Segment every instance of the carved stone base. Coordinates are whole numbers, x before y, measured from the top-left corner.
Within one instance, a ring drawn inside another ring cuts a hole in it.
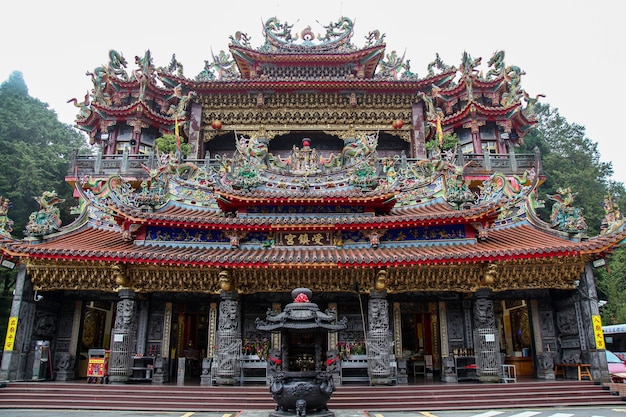
[[[211,365],[212,359],[210,358],[203,358],[202,363],[202,373],[200,377],[201,379],[200,385],[203,386],[209,386],[212,384],[211,371]]]
[[[374,377],[370,379],[371,386],[372,385],[392,385],[394,380],[390,377]]]
[[[152,383],[155,384],[163,384],[169,381],[169,377],[167,373],[155,373],[152,378]]]
[[[443,374],[442,377],[442,382],[453,383],[454,383],[458,382],[457,375],[455,374]]]
[[[327,410],[322,410],[320,411],[306,411],[306,417],[333,417],[335,416],[334,412]],[[297,415],[295,411],[274,411],[269,413],[268,417],[292,417]]]
[[[126,375],[110,375],[109,378],[109,383],[114,384],[123,384],[127,383],[130,379],[130,377]]]
[[[541,369],[537,371],[537,377],[538,379],[551,380],[555,380],[555,374],[553,370],[541,370]]]
[[[65,381],[74,380],[75,378],[75,373],[74,371],[70,371],[59,370],[56,374],[56,381]]]
[[[169,382],[169,376],[168,369],[169,359],[161,356],[156,356],[154,364],[154,373],[152,379],[152,384],[161,384]]]
[[[479,377],[479,381],[482,382],[491,383],[495,383],[500,382],[501,379],[499,375],[483,375]]]
[[[203,386],[211,386],[212,382],[212,379],[210,375],[201,375],[200,380],[200,385]]]
[[[185,378],[186,362],[186,358],[184,357],[180,357],[178,358],[177,379],[177,384],[180,385],[184,385]]]
[[[219,385],[237,385],[239,381],[238,382],[238,378],[232,377],[217,377],[216,380],[216,384]]]

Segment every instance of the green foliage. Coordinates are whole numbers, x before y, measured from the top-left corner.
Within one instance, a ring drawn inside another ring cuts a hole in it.
[[[9,77],[9,79],[0,85],[0,95],[11,96],[15,96],[28,97],[28,89],[24,80],[22,73],[18,71],[14,71]]]
[[[523,153],[532,153],[533,148],[538,147],[541,153],[546,180],[539,190],[541,199],[545,200],[545,208],[539,213],[544,220],[549,222],[550,210],[553,203],[547,196],[556,193],[556,189],[560,187],[570,187],[573,193],[577,193],[573,205],[584,209],[583,214],[589,227],[588,235],[598,235],[604,215],[603,204],[604,196],[611,190],[619,195],[621,187],[623,194],[623,186],[610,181],[613,171],[611,163],[601,162],[597,144],[585,136],[585,127],[570,123],[554,109],[550,109],[549,105],[538,104],[536,108],[536,114],[539,120],[537,125],[524,139],[524,145],[518,150]]]
[[[2,347],[4,346],[4,342],[6,337],[6,332],[8,324],[12,302],[12,296],[10,295],[8,296],[0,295],[0,339],[3,342]],[[2,349],[0,346],[0,353]]]
[[[56,114],[47,104],[29,96],[21,73],[15,71],[9,79],[0,85],[0,195],[10,200],[14,206],[9,210],[9,217],[15,222],[12,234],[20,239],[30,213],[39,210],[39,206],[34,197],[40,196],[43,192],[55,190],[65,202],[60,207],[63,223],[66,224],[73,219],[69,212],[70,207],[75,206],[76,202],[72,195],[73,191],[65,181],[71,157],[75,149],[88,152],[89,149],[83,135],[69,125],[59,122]]]
[[[442,138],[441,147],[438,139],[433,139],[425,143],[425,147],[427,151],[431,152],[437,149],[441,151],[445,151],[453,149],[458,143],[458,139],[456,133],[445,133]]]
[[[156,139],[156,148],[159,153],[168,153],[174,155],[177,150],[177,140],[175,134],[166,134],[161,137]],[[181,141],[180,148],[181,152],[185,157],[189,155],[192,150],[192,146],[189,144]]]
[[[11,270],[0,267],[0,286],[2,286],[2,290],[0,293],[0,340],[4,341],[6,336],[6,332],[8,325],[8,320],[10,316],[12,301],[12,293],[14,286],[17,273],[17,269]]]
[[[601,312],[603,325],[626,323],[626,303],[624,302],[626,294],[626,248],[622,247],[614,252],[609,261],[607,269],[601,268],[594,270],[596,277],[596,285],[598,293],[598,298],[608,301],[606,305],[602,307]]]
[[[597,144],[585,136],[585,127],[570,123],[558,113],[558,109],[551,109],[548,105],[538,104],[536,108],[539,123],[524,139],[524,144],[518,151],[529,154],[536,147],[540,150],[546,181],[539,190],[541,199],[545,200],[546,207],[540,214],[544,220],[549,221],[550,209],[552,201],[547,198],[547,194],[555,194],[558,187],[570,187],[573,192],[577,193],[573,205],[584,209],[583,213],[589,227],[588,235],[599,235],[604,214],[603,203],[605,195],[610,194],[622,210],[626,207],[626,191],[623,184],[610,180],[613,171],[611,163],[601,163]],[[626,323],[626,248],[618,248],[609,259],[607,271],[601,268],[594,270],[599,298],[609,301],[601,310],[603,324]]]

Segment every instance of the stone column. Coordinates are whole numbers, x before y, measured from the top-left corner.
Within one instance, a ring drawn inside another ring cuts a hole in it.
[[[138,309],[137,314],[136,347],[134,351],[137,355],[152,355],[152,352],[147,352],[146,347],[148,339],[148,321],[150,309],[150,303],[147,301],[140,301],[136,303]]]
[[[404,385],[408,384],[407,361],[402,355],[403,351],[402,337],[403,339],[402,329],[401,308],[400,303],[397,302],[393,304],[393,316],[395,348],[395,357],[397,365],[396,370],[397,374],[396,376],[398,385]]]
[[[202,363],[201,386],[207,386],[212,385],[212,366],[214,361],[216,340],[217,326],[217,303],[212,303],[210,304],[207,337],[208,344],[207,349],[207,356],[203,359]]]
[[[588,351],[583,353],[582,362],[591,364],[591,371],[594,381],[611,382],[606,361],[605,349],[597,349],[593,325],[593,317],[596,316],[600,317],[597,292],[593,273],[594,269],[590,263],[586,263],[585,268],[585,272],[581,277],[579,285],[581,320],[580,326],[581,330],[581,339],[585,342],[580,345],[587,346]]]
[[[204,156],[201,154],[202,150],[202,145],[200,137],[201,126],[202,108],[202,104],[200,103],[191,102],[189,114],[190,116],[189,131],[188,129],[189,144],[191,144],[193,148],[193,154],[188,156],[191,158],[201,159]]]
[[[31,349],[31,337],[34,321],[35,305],[33,299],[32,285],[26,273],[26,265],[20,264],[18,268],[18,272],[16,280],[15,289],[10,312],[10,317],[17,317],[17,327],[14,342],[13,350],[3,352],[2,361],[0,368],[0,381],[21,380],[26,379],[27,359]]]
[[[152,381],[153,384],[163,384],[169,380],[169,366],[171,358],[170,357],[170,336],[172,316],[172,310],[173,306],[171,302],[167,302],[164,307],[162,328],[163,328],[161,339],[161,348],[155,359],[154,368],[154,373]]]
[[[240,309],[237,290],[234,287],[229,270],[220,272],[220,273],[221,295],[220,293],[221,301],[219,307],[218,328],[216,340],[217,348],[214,362],[216,379],[218,385],[235,385],[240,378],[241,344]]]
[[[439,301],[439,311],[440,333],[439,331],[441,349],[442,361],[441,377],[443,382],[457,382],[458,380],[455,367],[455,361],[453,353],[450,347],[448,327],[448,319],[447,306],[445,301]]]
[[[80,324],[81,324],[83,301],[76,301],[71,311],[62,312],[59,320],[60,324],[60,328],[57,336],[56,351],[54,362],[56,375],[55,380],[60,381],[75,380],[76,361],[78,350]],[[63,328],[63,322],[69,328]],[[69,335],[69,339],[63,337]]]
[[[123,383],[128,382],[132,374],[132,365],[136,347],[137,315],[137,307],[135,299],[135,291],[126,288],[119,291],[119,296],[121,300],[117,303],[116,317],[114,327],[112,331],[111,348],[109,362],[109,380],[113,383]]]
[[[425,145],[425,132],[424,109],[423,102],[417,102],[412,105],[412,119],[413,135],[411,156],[420,159],[426,159],[427,155]]]
[[[553,310],[551,304],[544,301],[530,300],[530,312],[533,331],[533,336],[535,352],[536,375],[538,379],[555,380],[554,367],[554,361],[558,353],[555,331]]]
[[[487,290],[479,290],[476,294],[473,307],[474,315],[474,349],[478,371],[478,375],[481,382],[500,382],[502,372],[501,365],[502,361],[499,346],[499,339],[497,330],[495,324],[495,319],[493,301],[489,297],[491,293]]]
[[[368,362],[368,367],[371,384],[383,384],[388,385],[393,383],[393,375],[391,367],[391,363],[393,358],[393,344],[390,332],[389,307],[388,302],[386,299],[387,293],[385,288],[386,270],[379,271],[375,288],[370,291],[370,298],[368,304],[368,333],[366,337],[366,347]]]
[[[334,331],[332,332],[328,332],[327,337],[327,343],[328,349],[326,354],[327,362],[326,371],[332,373],[333,382],[337,385],[341,385],[340,364],[340,359],[337,347],[338,343],[338,332]],[[338,304],[333,302],[328,304],[328,311],[333,313],[335,316],[333,323],[337,323],[338,311]]]

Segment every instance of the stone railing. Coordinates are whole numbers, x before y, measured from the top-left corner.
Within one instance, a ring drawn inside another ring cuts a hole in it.
[[[103,155],[100,151],[94,155],[74,155],[70,163],[68,175],[72,175],[76,174],[79,176],[85,175],[106,176],[116,174],[127,174],[140,176],[147,173],[143,167],[144,166],[150,169],[156,168],[157,162],[153,152],[146,154],[131,154],[127,151],[123,152],[125,153],[112,155]]]
[[[352,355],[341,360],[340,365],[340,375],[342,383],[349,382],[365,382],[369,383],[370,379],[368,371],[368,364],[367,355]]]
[[[495,172],[500,172],[504,174],[516,174],[521,175],[526,171],[534,168],[536,175],[543,175],[543,170],[540,155],[537,150],[534,154],[517,154],[513,152],[506,154],[491,154],[487,155],[469,154],[460,154],[457,158],[457,165],[462,166],[466,166],[463,172],[464,176],[485,175],[489,175]]]
[[[73,155],[70,165],[68,175],[72,176],[76,174],[80,176],[86,175],[107,177],[114,174],[118,174],[138,177],[147,177],[148,173],[143,167],[153,169],[157,167],[157,158],[153,152],[142,154],[131,154],[126,151],[122,154],[104,155],[100,152],[93,155]],[[543,175],[540,155],[537,151],[535,154],[491,154],[487,156],[475,154],[459,154],[456,161],[456,165],[465,166],[464,175],[468,177],[489,175],[495,172],[499,172],[507,175],[516,174],[520,175],[533,167],[538,175]],[[219,161],[215,159],[185,159],[185,162],[189,162],[199,166],[212,167],[219,169]],[[413,158],[407,158],[402,162],[397,163],[411,163],[418,160]]]

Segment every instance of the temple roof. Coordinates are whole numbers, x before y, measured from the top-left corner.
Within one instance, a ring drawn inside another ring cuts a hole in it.
[[[525,222],[510,226],[490,229],[488,239],[468,239],[459,243],[429,242],[418,244],[382,244],[376,248],[365,246],[351,248],[330,246],[325,247],[285,246],[232,248],[228,245],[204,244],[190,244],[161,242],[143,243],[124,240],[122,233],[88,226],[74,232],[36,244],[14,242],[5,246],[8,253],[17,257],[27,256],[32,259],[60,259],[77,262],[87,262],[100,261],[126,263],[152,263],[162,265],[182,265],[208,267],[270,267],[274,268],[321,267],[356,267],[430,265],[456,263],[499,261],[517,259],[536,259],[584,256],[608,251],[622,239],[626,237],[626,232],[591,239],[582,242],[570,240],[546,231],[540,230]]]
[[[500,206],[497,201],[461,211],[454,208],[448,203],[441,199],[430,203],[392,209],[389,213],[375,216],[367,213],[344,215],[339,214],[317,215],[290,214],[270,215],[240,215],[236,217],[224,216],[222,212],[210,209],[171,204],[158,211],[152,212],[134,208],[126,210],[122,207],[114,209],[115,215],[136,224],[175,227],[184,227],[190,229],[211,229],[222,230],[225,226],[245,230],[266,230],[294,228],[320,229],[324,228],[343,229],[370,229],[374,227],[404,227],[427,226],[447,224],[462,224],[472,221],[493,221]],[[307,204],[335,204],[328,201],[307,200]],[[269,205],[283,203],[279,200],[268,200]]]
[[[384,34],[370,31],[362,48],[352,44],[353,22],[345,17],[324,27],[327,32],[316,36],[309,27],[294,35],[291,26],[272,18],[265,22],[263,45],[254,48],[246,34],[238,31],[230,40],[229,52],[216,53],[195,78],[186,77],[174,55],[169,66],[155,68],[149,51],[134,60],[138,67],[128,74],[124,57],[111,50],[109,64],[90,73],[95,87],[80,106],[77,124],[113,152],[120,151],[108,138],[118,122],[138,137],[146,127],[166,134],[181,122],[183,134],[194,129],[196,151],[214,154],[202,164],[173,155],[151,155],[149,168],[145,160],[124,155],[143,175],[129,176],[111,165],[106,174],[94,165],[93,179],[75,172],[79,218],[62,228],[53,192],[41,199],[41,207],[27,227],[26,240],[12,239],[8,233],[0,235],[0,247],[4,254],[43,266],[34,282],[53,288],[74,288],[70,282],[58,283],[42,269],[49,265],[99,265],[104,269],[114,266],[179,267],[187,271],[226,268],[245,270],[315,270],[383,267],[409,270],[403,283],[395,282],[396,288],[472,289],[494,262],[509,265],[498,290],[516,287],[516,267],[526,261],[549,266],[549,274],[534,274],[535,263],[527,267],[523,281],[555,276],[558,283],[540,282],[519,284],[535,288],[570,288],[585,261],[609,254],[626,236],[623,218],[614,215],[600,237],[588,238],[582,213],[572,205],[574,194],[567,189],[559,190],[549,223],[537,217],[540,162],[539,157],[506,174],[489,167],[474,176],[463,174],[470,164],[462,152],[443,151],[442,136],[426,158],[422,151],[435,136],[470,128],[476,134],[485,122],[494,132],[518,133],[519,141],[535,122],[533,106],[537,102],[520,87],[521,68],[504,64],[504,52],[495,52],[485,74],[477,69],[481,61],[464,53],[458,70],[437,59],[430,64],[425,78],[411,72],[405,56],[385,51]],[[436,269],[478,266],[450,288]],[[158,287],[140,270],[134,278],[150,291]],[[186,272],[190,281],[168,289],[194,290],[194,272]],[[110,277],[104,273],[97,276],[105,288]],[[351,277],[339,272],[344,283],[352,283]],[[309,137],[301,132],[319,132]]]
[[[242,78],[247,79],[274,77],[289,73],[295,67],[310,67],[326,68],[319,73],[332,77],[339,74],[359,78],[373,78],[378,64],[384,53],[385,45],[379,33],[371,32],[366,46],[359,50],[350,41],[353,34],[353,24],[350,19],[343,17],[337,22],[332,22],[327,26],[325,35],[315,35],[309,26],[299,34],[293,35],[291,31],[293,26],[273,18],[267,20],[264,27],[265,44],[256,49],[252,47],[246,34],[238,32],[231,39],[230,51],[236,62]]]
[[[95,87],[81,104],[75,98],[75,105],[81,109],[76,124],[90,134],[92,141],[97,142],[116,124],[130,124],[138,129],[149,126],[158,128],[161,133],[172,133],[178,120],[182,128],[183,139],[188,135],[191,107],[189,101],[200,103],[229,129],[245,129],[249,115],[242,120],[237,117],[238,113],[215,102],[223,94],[232,95],[233,104],[245,102],[251,113],[272,112],[263,102],[272,100],[273,106],[285,106],[279,99],[270,100],[271,95],[318,93],[340,94],[339,104],[346,105],[352,115],[352,107],[368,108],[363,95],[394,94],[406,96],[388,109],[380,109],[380,119],[386,119],[401,118],[407,126],[394,131],[408,134],[411,105],[423,101],[426,112],[426,140],[432,140],[435,135],[436,120],[440,120],[444,132],[450,132],[471,123],[477,126],[486,120],[498,123],[506,133],[515,132],[510,138],[512,144],[518,144],[535,122],[533,108],[540,94],[533,98],[520,87],[520,78],[524,73],[519,67],[504,64],[504,52],[498,51],[489,60],[486,74],[478,70],[481,61],[464,52],[458,68],[443,63],[439,56],[428,65],[428,73],[421,77],[411,71],[409,60],[394,50],[386,52],[385,35],[374,29],[365,37],[363,47],[353,44],[353,21],[342,16],[338,21],[323,25],[323,32],[317,34],[308,26],[299,33],[292,33],[293,25],[271,18],[266,21],[263,28],[264,43],[254,48],[247,33],[239,31],[230,37],[229,49],[212,55],[199,74],[191,78],[183,74],[183,66],[173,55],[169,66],[155,67],[149,49],[142,57],[135,56],[136,68],[128,71],[126,59],[113,49],[109,53],[110,62],[89,72]],[[359,123],[372,123],[372,128],[380,130],[383,124],[373,122],[370,112],[361,112]],[[286,124],[277,115],[267,114],[261,120],[274,119],[281,126]],[[210,131],[204,130],[204,141],[210,140]],[[250,96],[257,100],[257,107],[251,107]],[[299,124],[297,116],[291,123]]]

